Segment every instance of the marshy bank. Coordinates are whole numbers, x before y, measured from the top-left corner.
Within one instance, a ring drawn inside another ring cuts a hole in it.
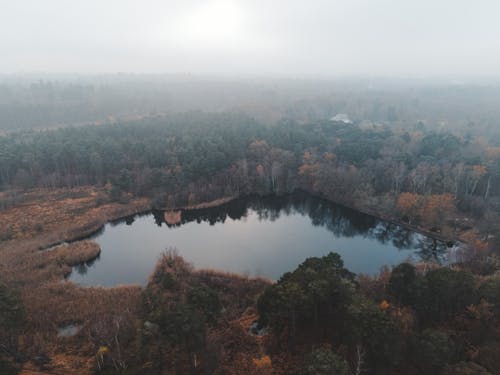
[[[249,196],[229,201],[214,207],[162,212],[155,210],[148,214],[135,215],[107,224],[103,230],[90,237],[94,241],[98,242],[103,250],[99,259],[89,267],[75,268],[69,279],[81,285],[111,286],[126,283],[144,285],[159,255],[165,248],[176,248],[183,257],[197,268],[205,268],[254,276],[261,276],[276,280],[284,273],[296,267],[304,258],[323,255],[332,250],[341,254],[349,269],[356,273],[377,274],[382,266],[394,265],[406,260],[445,262],[447,247],[445,243],[409,230],[401,226],[313,196],[303,192],[278,196]]]

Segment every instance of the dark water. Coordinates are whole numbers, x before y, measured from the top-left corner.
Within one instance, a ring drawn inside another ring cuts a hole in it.
[[[197,268],[209,268],[232,272],[278,279],[284,272],[291,271],[307,257],[320,256],[332,251],[338,252],[342,257],[347,268],[356,273],[376,274],[383,265],[393,265],[409,259],[442,259],[446,250],[446,245],[391,223],[385,222],[368,215],[301,193],[281,197],[252,197],[240,199],[216,208],[183,212],[181,225],[170,226],[165,223],[162,211],[133,217],[105,225],[104,229],[92,237],[102,247],[101,255],[94,261],[74,267],[70,280],[83,285],[96,285],[109,286],[132,283],[145,285],[161,253],[168,248],[176,248],[180,254]]]

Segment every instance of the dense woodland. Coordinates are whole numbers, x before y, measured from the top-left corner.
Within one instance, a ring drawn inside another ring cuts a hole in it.
[[[462,216],[483,219],[481,225],[492,225],[498,211],[498,197],[500,193],[500,147],[479,137],[429,129],[419,122],[409,129],[339,123],[327,120],[304,124],[289,120],[274,126],[262,125],[247,116],[239,114],[211,114],[192,112],[184,114],[146,119],[122,124],[77,127],[44,132],[26,131],[0,137],[0,183],[4,190],[1,203],[3,208],[15,201],[19,191],[37,187],[49,189],[90,185],[109,186],[112,199],[125,199],[128,193],[152,197],[159,208],[175,208],[228,196],[240,196],[251,193],[284,193],[300,188],[345,204],[374,210],[378,213],[400,218],[411,224],[421,224],[439,230],[443,220],[455,228]],[[484,228],[486,236],[491,229]]]
[[[123,315],[91,338],[97,347],[97,371],[141,373],[158,373],[167,369],[173,373],[231,373],[236,360],[241,361],[241,372],[257,366],[259,373],[340,374],[499,374],[500,300],[498,222],[500,211],[500,140],[491,131],[489,119],[482,121],[481,132],[469,121],[468,125],[438,128],[413,116],[410,122],[396,108],[383,111],[394,118],[367,122],[358,112],[353,123],[336,122],[315,113],[310,116],[290,116],[271,124],[238,111],[210,113],[196,111],[143,117],[133,120],[41,131],[23,130],[0,135],[0,209],[6,210],[23,202],[23,192],[39,189],[67,189],[92,185],[107,191],[101,202],[117,202],[124,205],[135,197],[147,197],[157,209],[175,209],[226,197],[278,194],[301,190],[454,240],[460,238],[464,243],[460,262],[450,267],[402,264],[375,277],[351,274],[337,254],[309,259],[274,283],[194,271],[177,255],[169,252],[161,259],[142,293],[138,316]],[[10,362],[0,362],[0,371],[8,372],[12,363],[23,358],[16,350],[23,328],[24,308],[15,286],[0,284],[0,350]],[[229,323],[255,309],[258,325],[252,328],[256,335],[267,332],[259,347]],[[0,226],[0,241],[9,241],[13,235]],[[49,90],[40,83],[40,90]]]
[[[465,267],[423,269],[404,263],[375,277],[358,276],[345,269],[339,255],[331,253],[321,258],[309,258],[294,270],[283,275],[276,284],[208,271],[196,272],[174,252],[168,252],[159,261],[146,288],[142,291],[138,318],[126,310],[119,314],[101,318],[99,325],[79,340],[90,341],[96,349],[96,373],[120,373],[155,374],[159,373],[226,374],[232,373],[265,374],[423,374],[498,374],[500,310],[499,312],[500,278],[492,274],[494,269],[483,275],[475,274]],[[3,353],[22,361],[24,357],[16,351],[16,336],[23,334],[23,304],[13,291],[3,286],[0,290],[1,324],[3,328],[0,337]],[[17,373],[8,362],[0,362],[2,373]],[[256,317],[260,317],[257,324],[249,325]],[[43,354],[39,360],[43,364]]]

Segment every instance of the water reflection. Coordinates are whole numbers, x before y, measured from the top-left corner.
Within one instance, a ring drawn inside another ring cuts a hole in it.
[[[255,212],[259,221],[266,221],[273,222],[278,220],[283,216],[288,216],[298,214],[309,217],[313,226],[326,228],[336,236],[349,238],[360,236],[378,241],[382,244],[390,243],[398,249],[418,249],[426,251],[426,246],[436,247],[435,243],[426,241],[422,243],[418,234],[410,230],[396,224],[380,220],[375,217],[310,195],[305,193],[297,193],[285,196],[272,196],[262,197],[252,196],[236,200],[215,208],[193,210],[183,212],[181,222],[177,224],[169,224],[165,221],[163,211],[152,211],[156,225],[172,227],[180,226],[193,221],[199,223],[206,222],[212,225],[225,222],[227,218],[234,220],[244,220],[250,212]],[[126,220],[127,225],[130,219]]]
[[[85,262],[83,262],[75,266],[74,269],[78,274],[82,276],[86,275],[90,267],[91,268],[94,264],[94,263],[100,259],[100,254],[94,258]]]
[[[174,246],[184,258],[198,268],[208,268],[278,279],[284,272],[291,271],[307,257],[324,255],[330,251],[336,251],[342,256],[347,268],[356,273],[376,274],[382,266],[396,264],[410,258],[415,259],[442,261],[446,250],[446,244],[428,238],[397,225],[303,193],[297,193],[289,196],[248,197],[230,202],[216,208],[183,211],[181,221],[176,225],[167,224],[162,210],[125,218],[106,225],[104,229],[93,236],[101,248],[100,257],[76,267],[69,279],[84,285],[113,285],[127,283],[145,284],[161,252]]]
[[[440,263],[445,262],[448,254],[448,247],[445,242],[434,239],[427,237],[423,237],[418,240],[418,242],[416,247],[417,251],[416,253],[421,260],[429,262],[436,262]]]

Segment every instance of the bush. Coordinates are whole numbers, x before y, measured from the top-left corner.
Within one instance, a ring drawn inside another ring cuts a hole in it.
[[[450,318],[453,315],[464,310],[466,306],[477,302],[477,297],[475,290],[473,277],[470,272],[462,271],[455,271],[448,268],[439,268],[428,272],[425,277],[422,293],[419,297],[415,307],[420,316],[424,319],[435,322]]]
[[[317,349],[310,353],[307,357],[300,375],[349,375],[347,362],[342,358],[333,352],[329,347],[324,347],[326,348]]]
[[[15,375],[19,373],[19,370],[14,367],[13,366],[10,362],[6,361],[4,361],[1,357],[0,359],[0,374],[5,375]]]
[[[6,286],[0,283],[0,347],[4,353],[5,352],[16,355],[17,351],[17,339],[24,322],[24,310],[20,298],[16,293]],[[0,363],[0,370],[2,365]],[[5,365],[7,369],[9,366]]]
[[[404,346],[404,341],[396,324],[391,318],[389,314],[381,309],[378,305],[371,301],[359,297],[349,306],[348,317],[344,325],[344,331],[342,334],[346,343],[353,347],[360,344],[366,351],[368,362],[372,370],[378,369],[383,373],[382,369],[384,368],[397,366],[401,359]]]
[[[495,312],[500,317],[500,277],[496,276],[489,279],[482,283],[479,288],[478,293],[479,297],[484,299],[493,304]]]
[[[10,231],[0,231],[0,242],[3,241],[8,241],[12,239],[13,237],[13,233]]]
[[[455,345],[448,335],[441,331],[430,329],[425,330],[414,339],[413,353],[416,367],[422,370],[422,372],[437,373],[447,364],[453,361],[456,353]]]
[[[443,375],[493,375],[483,367],[473,362],[461,362],[452,366],[447,366],[443,372]]]
[[[353,295],[355,289],[353,274],[343,267],[343,262],[339,255],[334,253],[330,253],[320,258],[315,257],[306,259],[295,271],[284,274],[276,284],[269,286],[259,298],[258,305],[261,325],[270,324],[272,328],[279,331],[287,327],[291,337],[295,336],[297,330],[302,328],[307,330],[318,329],[325,331],[340,324]]]
[[[417,274],[414,266],[408,263],[402,263],[393,269],[389,280],[388,289],[389,293],[404,305],[412,306],[415,302],[416,284]]]
[[[203,286],[195,286],[189,290],[187,298],[188,304],[195,310],[203,313],[209,323],[213,324],[216,323],[217,319],[220,314],[221,306],[217,292],[210,288]]]

